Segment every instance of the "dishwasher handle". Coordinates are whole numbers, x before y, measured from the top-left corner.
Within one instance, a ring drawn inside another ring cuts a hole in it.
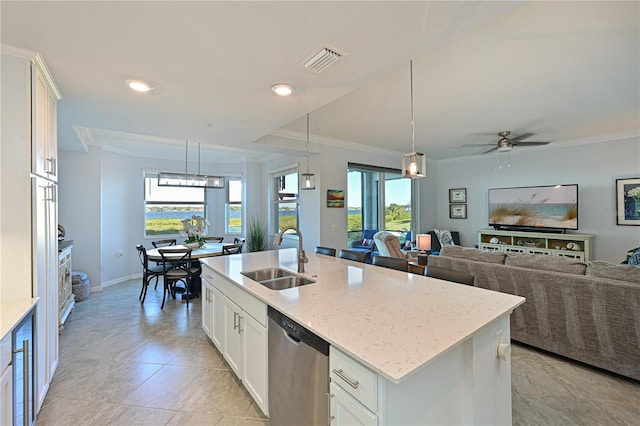
[[[293,335],[286,330],[284,329],[282,329],[282,331],[285,337],[293,343],[297,345],[300,344],[301,340],[301,339]]]

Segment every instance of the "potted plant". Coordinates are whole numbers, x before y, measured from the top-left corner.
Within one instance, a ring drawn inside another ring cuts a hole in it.
[[[251,218],[248,225],[247,246],[247,250],[250,252],[255,252],[262,251],[266,250],[267,246],[267,227],[261,219],[257,218]]]

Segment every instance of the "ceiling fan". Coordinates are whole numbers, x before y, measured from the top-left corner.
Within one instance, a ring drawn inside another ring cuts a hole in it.
[[[548,141],[523,141],[526,139],[534,135],[534,133],[525,133],[519,136],[509,137],[511,133],[510,131],[502,131],[498,133],[499,139],[497,143],[479,144],[470,144],[462,145],[465,147],[492,145],[494,146],[481,154],[485,154],[496,150],[499,152],[508,152],[512,150],[515,145],[527,145],[531,146],[538,145],[545,145],[551,143]]]

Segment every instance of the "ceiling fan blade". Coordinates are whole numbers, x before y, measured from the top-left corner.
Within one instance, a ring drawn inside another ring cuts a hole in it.
[[[495,146],[490,149],[483,152],[480,154],[486,154],[498,149],[498,148],[499,147]]]
[[[524,142],[520,142],[516,143],[512,142],[512,145],[545,145],[551,143],[547,141],[522,141]]]
[[[483,146],[492,145],[496,145],[496,143],[494,142],[490,143],[482,144],[465,144],[460,146],[465,147],[472,147]]]
[[[518,142],[522,140],[526,139],[536,134],[534,133],[526,133],[513,137],[508,137],[508,140],[512,143]]]

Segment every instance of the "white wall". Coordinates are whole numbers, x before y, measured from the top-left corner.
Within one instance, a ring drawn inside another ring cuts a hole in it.
[[[510,154],[510,167],[506,167],[508,157],[504,154],[485,155],[440,162],[437,169],[437,222],[429,221],[429,227],[420,229],[426,232],[435,227],[460,231],[462,245],[471,246],[477,243],[477,230],[488,227],[488,215],[487,192],[488,188],[578,183],[579,187],[579,228],[578,233],[595,234],[593,258],[618,263],[624,260],[626,251],[640,245],[640,226],[617,226],[615,214],[616,208],[615,179],[640,176],[640,137],[621,140],[578,145],[555,149],[552,144],[546,149],[528,150],[517,148]],[[448,188],[467,188],[467,219],[449,219]],[[502,170],[498,169],[502,158]]]

